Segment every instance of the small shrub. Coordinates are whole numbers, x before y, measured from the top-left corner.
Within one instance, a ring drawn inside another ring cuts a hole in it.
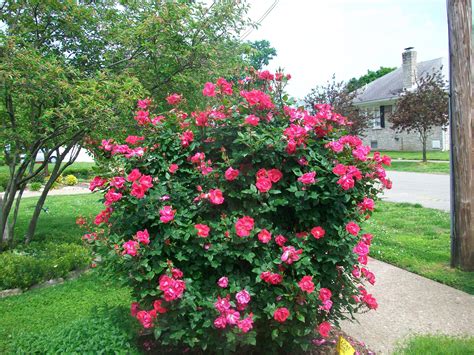
[[[50,242],[42,245],[34,243],[26,247],[4,252],[0,254],[0,289],[20,288],[24,289],[38,283],[52,279],[66,276],[70,271],[86,267],[91,261],[90,253],[82,246],[76,244],[66,243],[58,244]]]
[[[73,186],[77,184],[78,182],[78,180],[74,175],[70,174],[64,178],[64,184],[69,186]]]
[[[382,165],[389,165],[390,159],[379,154],[369,157],[370,149],[357,137],[347,134],[347,119],[335,113],[329,105],[318,105],[316,115],[287,106],[282,89],[288,79],[283,73],[261,72],[250,78],[232,84],[223,79],[205,85],[203,94],[209,97],[209,107],[204,111],[184,113],[177,107],[155,118],[150,100],[141,100],[135,119],[141,128],[140,136],[128,136],[124,143],[105,139],[100,147],[112,166],[108,178],[96,177],[91,183],[91,189],[103,189],[105,209],[93,220],[99,227],[94,243],[108,268],[133,289],[132,312],[145,329],[152,330],[161,344],[227,353],[255,348],[256,353],[296,352],[308,349],[315,336],[327,337],[331,326],[357,312],[377,308],[376,299],[362,287],[366,281],[374,283],[374,275],[365,267],[372,236],[361,231],[359,224],[371,216],[377,195],[384,186],[391,187]],[[169,105],[179,105],[182,96],[175,94],[168,98]]]
[[[40,182],[32,182],[30,185],[29,189],[32,191],[39,191],[42,187],[42,183]]]
[[[92,178],[95,174],[95,170],[98,168],[94,165],[92,165],[85,167],[83,167],[79,165],[74,164],[69,167],[65,169],[63,173],[68,175],[71,174],[81,179],[87,179]]]
[[[3,190],[3,192],[6,188],[10,177],[9,173],[1,173],[0,171],[0,186]]]

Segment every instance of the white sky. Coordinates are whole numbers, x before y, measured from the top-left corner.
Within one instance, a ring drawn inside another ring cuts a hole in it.
[[[345,80],[365,74],[368,69],[374,70],[382,66],[400,67],[401,63],[401,54],[404,48],[411,46],[415,47],[419,61],[448,56],[448,43],[446,9],[446,0],[280,0],[275,8],[263,21],[260,27],[252,32],[246,39],[252,41],[266,38],[277,51],[278,55],[270,63],[268,69],[273,71],[280,66],[293,76],[287,89],[291,95],[299,98],[304,97],[315,85],[324,84],[335,72],[337,80]],[[249,14],[253,20],[258,20],[272,4],[274,0],[250,0],[251,8]]]

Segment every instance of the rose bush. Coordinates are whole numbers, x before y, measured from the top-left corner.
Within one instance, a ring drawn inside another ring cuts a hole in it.
[[[178,108],[185,98],[177,94],[168,96],[169,112],[153,115],[153,104],[149,99],[139,101],[135,119],[142,130],[141,136],[129,136],[124,143],[105,139],[99,147],[110,162],[110,175],[93,178],[90,188],[104,192],[104,209],[93,221],[98,227],[87,239],[102,257],[105,266],[132,288],[135,301],[131,306],[131,314],[164,345],[209,349],[220,352],[255,346],[262,352],[308,348],[314,336],[327,336],[331,326],[361,310],[377,308],[376,300],[363,288],[363,281],[375,283],[375,277],[366,266],[372,236],[361,232],[360,222],[370,217],[377,194],[383,187],[391,187],[382,164],[389,165],[390,159],[377,153],[370,157],[370,148],[363,146],[359,138],[345,134],[349,122],[326,105],[317,105],[317,114],[309,115],[304,109],[288,107],[283,89],[290,76],[264,71],[233,83],[220,78],[214,83],[206,83],[202,93],[210,99],[208,109],[187,113]]]

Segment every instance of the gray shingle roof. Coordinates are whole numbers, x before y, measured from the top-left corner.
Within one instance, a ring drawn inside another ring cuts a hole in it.
[[[359,93],[354,100],[355,105],[356,104],[367,102],[392,99],[398,97],[403,89],[403,75],[402,68],[400,67],[395,70],[379,78],[368,84],[363,88],[359,89]],[[437,58],[432,60],[417,63],[417,75],[420,77],[427,73],[431,73],[438,70],[442,67],[443,74],[446,80],[448,78],[447,69],[448,71],[448,66],[444,58]]]

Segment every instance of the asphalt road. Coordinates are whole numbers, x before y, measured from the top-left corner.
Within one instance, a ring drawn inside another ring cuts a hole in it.
[[[381,199],[392,202],[401,202],[418,203],[425,207],[433,208],[448,211],[450,210],[450,188],[449,175],[404,172],[388,171],[387,175],[393,182],[393,186],[391,190],[385,190]]]

